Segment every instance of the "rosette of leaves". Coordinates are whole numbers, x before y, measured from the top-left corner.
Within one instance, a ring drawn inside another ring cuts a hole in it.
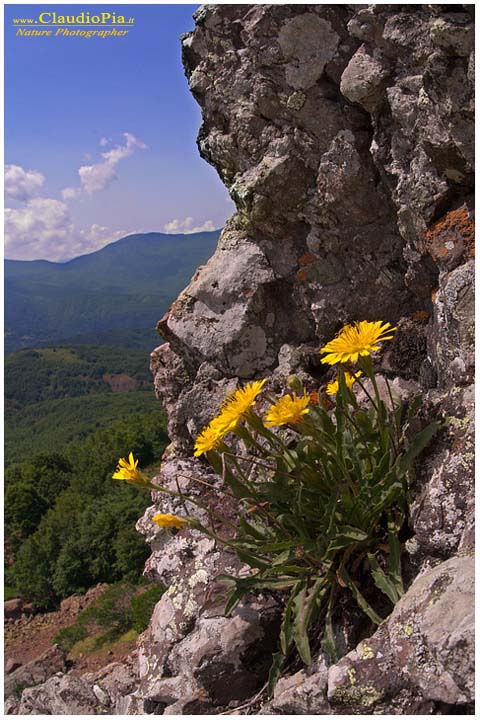
[[[420,395],[408,404],[395,398],[387,381],[389,404],[385,404],[378,389],[371,356],[395,330],[389,323],[362,321],[345,327],[321,352],[328,353],[321,362],[338,366],[338,377],[326,390],[337,397],[331,413],[318,400],[318,392],[309,397],[298,381],[296,389],[304,391],[302,395],[286,395],[271,405],[263,418],[257,413],[258,398],[267,380],[253,381],[226,398],[219,412],[197,437],[194,455],[205,455],[223,481],[214,491],[236,500],[239,509],[235,521],[220,516],[220,527],[229,529],[228,537],[220,537],[218,531],[205,526],[189,515],[188,502],[216,516],[220,514],[193,497],[150,483],[137,468],[135,458],[121,459],[114,477],[181,498],[187,517],[157,515],[152,520],[162,527],[195,528],[231,547],[251,570],[248,576],[220,576],[229,588],[226,613],[231,613],[247,593],[269,589],[283,592],[285,599],[278,652],[274,656],[268,685],[271,692],[288,658],[296,651],[306,665],[312,662],[312,638],[319,638],[333,662],[339,657],[332,623],[339,595],[347,593],[375,626],[403,594],[401,529],[408,524],[408,499],[409,477],[415,460],[442,424],[436,420],[415,434],[411,427],[423,401]],[[353,385],[360,386],[367,402],[359,404]],[[226,439],[232,435],[237,438],[233,449]],[[372,587],[380,591],[372,600]]]
[[[309,406],[309,412],[296,427],[295,440],[285,443],[278,434],[274,434],[252,410],[245,418],[245,425],[235,431],[250,450],[250,461],[228,452],[209,451],[206,456],[238,500],[240,508],[236,537],[227,542],[253,571],[248,577],[221,576],[230,589],[225,613],[231,613],[243,597],[251,592],[269,589],[287,592],[280,634],[280,648],[274,657],[269,682],[272,691],[287,658],[295,649],[305,664],[312,663],[311,638],[313,629],[320,629],[323,647],[334,662],[337,658],[332,619],[339,591],[346,588],[361,609],[376,626],[382,621],[381,614],[367,601],[362,587],[368,575],[390,604],[394,605],[403,594],[400,531],[408,515],[408,476],[413,463],[441,425],[434,421],[409,440],[409,427],[421,404],[420,395],[409,406],[397,401],[390,410],[381,399],[375,384],[376,396],[366,408],[358,405],[355,395],[345,382],[345,370],[340,366],[335,411],[331,414],[320,405]],[[374,377],[370,358],[364,358],[361,364],[367,376]]]

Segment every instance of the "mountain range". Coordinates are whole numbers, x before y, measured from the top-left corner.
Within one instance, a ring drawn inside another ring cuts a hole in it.
[[[181,290],[186,286],[198,266],[206,262],[216,248],[220,230],[188,234],[173,234],[150,233],[129,235],[95,252],[61,263],[42,260],[27,261],[5,260],[5,354],[20,348],[65,343],[107,345],[152,349],[160,341],[154,326]]]

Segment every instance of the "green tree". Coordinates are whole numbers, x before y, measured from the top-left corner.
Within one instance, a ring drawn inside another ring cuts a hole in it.
[[[6,531],[14,551],[35,531],[42,517],[48,508],[47,504],[44,500],[38,493],[33,483],[22,478],[15,484],[8,485],[5,491],[5,510],[4,514]]]
[[[148,546],[144,540],[136,531],[133,524],[131,526],[127,526],[120,529],[117,534],[114,542],[115,560],[115,567],[118,573],[119,577],[131,582],[135,581],[142,572],[146,560],[149,554],[149,550]]]

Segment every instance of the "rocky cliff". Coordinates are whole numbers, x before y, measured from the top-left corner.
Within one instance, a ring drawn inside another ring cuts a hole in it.
[[[216,251],[158,324],[166,342],[151,354],[157,396],[168,411],[171,442],[158,477],[161,482],[202,494],[212,505],[219,501],[215,491],[196,482],[216,483],[205,461],[192,459],[194,436],[214,415],[227,392],[241,380],[268,377],[271,391],[284,389],[287,376],[295,372],[310,390],[330,378],[317,351],[344,323],[362,319],[389,320],[399,326],[380,368],[406,397],[420,388],[426,393],[427,412],[446,416],[446,428],[422,461],[417,476],[411,523],[412,537],[407,541],[409,589],[389,617],[368,640],[346,622],[338,630],[344,640],[345,656],[330,668],[322,654],[311,667],[281,679],[272,700],[254,699],[265,680],[278,625],[276,599],[256,597],[225,619],[214,576],[235,566],[236,559],[193,530],[171,537],[155,534],[151,516],[157,511],[181,511],[181,506],[154,492],[154,504],[137,524],[153,547],[145,572],[169,585],[139,645],[137,689],[107,706],[125,714],[215,714],[228,707],[268,714],[309,714],[380,713],[445,714],[473,711],[473,220],[473,5],[208,5],[196,11],[196,30],[182,38],[184,63],[191,90],[204,115],[197,143],[202,156],[217,169],[238,209],[223,231]]]

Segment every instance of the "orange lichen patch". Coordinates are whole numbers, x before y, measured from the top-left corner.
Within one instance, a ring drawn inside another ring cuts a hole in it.
[[[412,320],[416,322],[425,322],[427,319],[428,321],[429,313],[423,310],[419,310],[419,311],[414,312],[411,317]]]
[[[296,275],[297,279],[301,282],[305,282],[307,279],[307,273],[303,270],[299,270]]]
[[[327,397],[325,396],[321,398],[322,405],[324,409],[328,411],[332,409],[334,407],[334,403]]]
[[[314,254],[310,252],[306,252],[305,254],[301,256],[298,260],[298,264],[301,266],[306,266],[311,264],[317,260],[317,258]]]
[[[458,208],[449,212],[425,232],[425,247],[433,259],[440,265],[452,268],[462,259],[466,260],[474,257],[474,239],[475,225],[465,204]]]

